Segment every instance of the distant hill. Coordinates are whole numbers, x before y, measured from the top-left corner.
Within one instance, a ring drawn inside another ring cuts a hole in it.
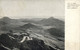
[[[8,17],[4,17],[0,19],[0,21],[7,23],[9,24],[7,25],[11,24],[9,25],[24,25],[24,22],[22,22],[18,19],[12,19]]]
[[[6,42],[7,43],[3,45],[6,45],[4,46],[11,48],[14,47],[16,45],[17,47],[18,42],[14,42],[17,40],[11,40],[13,39],[9,38],[6,33],[10,31],[11,30],[15,33],[23,32],[24,33],[26,29],[32,28],[30,29],[31,31],[30,35],[31,33],[30,37],[31,35],[32,37],[40,39],[44,41],[44,43],[46,43],[48,45],[54,48],[54,47],[58,48],[57,47],[61,49],[61,50],[65,48],[63,47],[64,45],[63,38],[64,40],[64,31],[63,33],[64,27],[64,22],[58,19],[51,17],[47,19],[45,18],[39,20],[33,19],[34,20],[30,19],[29,20],[27,19],[23,20],[25,19],[11,19],[7,17],[4,17],[0,19],[0,32],[1,34],[4,33],[7,35],[2,35],[4,36],[0,35],[0,41],[3,41],[1,42],[5,43],[5,41],[8,41]],[[37,45],[36,46],[39,46],[36,48],[38,48],[41,50],[43,50],[41,49],[40,48],[44,48],[43,47],[46,48],[44,47],[48,48],[47,47],[42,44],[41,41],[39,44],[39,40],[35,41],[37,40],[31,40],[33,41],[28,41],[24,43],[25,44],[21,46],[22,45],[18,45],[22,47],[24,48],[22,50],[26,47],[24,46],[28,46],[28,48],[32,48],[32,49],[36,50],[35,47],[36,49],[35,45],[36,43]],[[8,44],[10,44],[8,46],[6,44]],[[28,43],[29,45],[30,46],[27,45]],[[60,38],[55,38],[58,37]],[[1,32],[2,30],[2,33]],[[46,49],[43,49],[44,50]]]
[[[6,21],[11,19],[8,17],[4,17],[0,19],[1,20],[6,20]]]
[[[11,19],[8,17],[4,17],[0,19],[0,22],[10,23]]]
[[[0,26],[6,25],[7,23],[3,21],[0,21]]]
[[[23,25],[25,24],[17,19],[12,19],[8,17],[4,17],[0,19],[0,30],[5,31],[12,30],[12,29],[22,25]]]
[[[47,19],[44,19],[38,22],[40,24],[42,24],[48,26],[55,26],[56,28],[64,30],[64,21],[62,21],[53,17],[51,17]]]
[[[33,28],[39,28],[37,26],[31,23],[26,23],[28,24],[24,24],[23,26],[20,26],[20,28],[26,28],[24,29]]]
[[[44,18],[26,18],[24,19],[20,19],[21,21],[26,22],[33,22],[42,20]]]
[[[56,28],[51,28],[47,30],[52,36],[60,37],[64,37],[64,32],[63,32],[60,30]]]

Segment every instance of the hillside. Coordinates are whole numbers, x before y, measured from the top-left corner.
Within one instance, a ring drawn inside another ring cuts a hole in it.
[[[56,48],[57,49],[64,50],[64,22],[58,19],[51,17],[47,19],[46,18],[44,19],[39,20],[33,19],[34,20],[30,19],[32,20],[29,19],[29,21],[25,19],[26,20],[22,19],[11,19],[7,17],[3,17],[5,18],[1,18],[0,21],[0,32],[1,36],[0,34],[1,40],[6,41],[6,44],[5,43],[5,42],[4,43],[4,45],[6,45],[7,47],[11,48],[16,45],[15,44],[17,45],[15,46],[19,45],[17,46],[22,46],[23,48],[22,50],[26,50],[24,48],[25,48],[28,49],[25,47],[31,48],[33,49],[29,49],[31,50],[34,49],[34,50],[38,50],[38,49],[43,48],[41,49],[46,48],[43,50],[47,50],[45,49],[50,47],[51,49],[52,47],[52,50]],[[34,39],[34,40],[30,41],[32,40],[26,41],[28,40],[25,40],[25,44],[24,42],[23,45],[17,42],[20,41],[23,37],[24,36],[25,36],[26,33],[27,35],[27,31],[28,32],[31,38]],[[44,42],[45,45],[43,45],[40,43],[39,44],[39,40]],[[10,33],[13,34],[9,37],[8,37],[7,33]],[[2,38],[2,34],[6,34],[5,38],[4,35]],[[34,48],[35,48],[34,45],[36,44],[37,49],[35,49]],[[5,47],[2,47],[0,44],[0,48],[3,48]],[[17,50],[21,49],[17,47],[17,48],[16,47]],[[27,43],[28,44],[29,42],[29,45],[24,45]],[[10,46],[8,46],[7,45],[8,44],[10,43]],[[12,35],[17,34],[14,36]],[[35,40],[36,38],[38,40]],[[24,34],[25,35],[21,35],[23,34]],[[13,40],[16,39],[18,40]],[[21,34],[19,33],[23,33]],[[40,46],[42,45],[42,47]],[[16,38],[13,38],[14,37]],[[7,41],[8,40],[8,43]],[[34,42],[35,41],[37,42]],[[12,42],[14,43],[11,43]],[[31,46],[32,45],[34,46]],[[46,47],[47,46],[49,47]]]
[[[33,24],[29,23],[26,24],[23,24],[25,25],[19,27],[23,28],[27,28],[25,29],[32,28],[37,28],[37,26]]]
[[[52,26],[56,28],[64,30],[64,21],[62,21],[58,19],[51,17],[50,18],[41,20],[40,22],[39,20],[39,24],[40,24],[48,26]]]
[[[55,50],[55,49],[45,44],[43,40],[38,40],[40,39],[33,38],[33,40],[29,40],[22,42],[24,43],[19,43],[19,40],[18,42],[19,38],[17,41],[17,37],[16,39],[14,36],[9,37],[11,36],[7,34],[4,34],[0,35],[0,49],[9,50]],[[12,38],[10,37],[14,37],[14,39]],[[17,35],[16,34],[16,36],[17,36]],[[5,43],[5,41],[6,41],[6,42]]]
[[[63,32],[60,30],[56,28],[51,28],[47,30],[51,35],[59,37],[64,37],[64,32]]]

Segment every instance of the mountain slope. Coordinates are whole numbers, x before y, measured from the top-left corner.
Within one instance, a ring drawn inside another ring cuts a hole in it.
[[[8,31],[13,29],[19,26],[21,26],[25,24],[25,23],[20,21],[17,19],[12,19],[8,17],[4,17],[0,19],[0,30],[3,31]]]
[[[51,28],[47,30],[51,35],[58,37],[64,37],[64,32],[63,32],[60,30],[55,28]]]
[[[31,21],[27,22],[29,21],[25,22],[22,22],[22,21],[18,19],[14,19],[6,18],[0,19],[0,25],[1,29],[0,27],[1,31],[0,29],[0,35],[2,30],[3,30],[3,33],[5,30],[9,32],[11,29],[13,33],[16,33],[18,34],[16,37],[19,37],[19,34],[18,33],[21,33],[21,31],[24,35],[25,31],[25,29],[27,33],[28,31],[26,29],[31,30],[30,31],[30,37],[31,37],[35,40],[30,41],[32,40],[29,41],[25,41],[23,44],[17,43],[19,42],[17,41],[21,39],[16,40],[18,38],[15,38],[15,40],[13,39],[6,34],[8,32],[5,32],[6,35],[4,36],[1,35],[0,38],[1,36],[1,40],[0,41],[2,41],[1,44],[3,42],[5,46],[9,47],[10,48],[16,47],[17,49],[26,50],[24,49],[30,50],[34,49],[34,50],[42,48],[42,49],[46,47],[47,48],[52,48],[52,50],[55,48],[62,50],[64,50],[64,39],[63,41],[64,37],[64,22],[58,19],[56,19],[52,17],[51,18],[40,20],[42,21],[32,22],[34,21],[30,22]],[[35,46],[38,48],[33,47],[36,45],[34,44],[38,44]],[[44,45],[42,45],[42,43],[46,44]],[[2,49],[2,45],[0,45],[1,47]],[[11,37],[15,37],[15,36],[13,36]],[[41,41],[45,41],[43,42],[41,42]],[[31,48],[33,49],[28,49]],[[21,36],[23,36],[22,34]],[[40,42],[39,44],[39,40]],[[31,46],[32,45],[34,46]],[[18,46],[20,47],[17,47]],[[21,48],[22,47],[24,48]]]
[[[25,24],[22,26],[19,27],[25,29],[34,28],[39,28],[37,26],[31,23],[26,23],[28,24]]]
[[[40,22],[39,20],[39,23],[45,25],[50,26],[54,26],[54,27],[59,29],[64,30],[64,22],[58,19],[51,17],[50,18],[41,20]]]
[[[38,40],[40,39],[33,38],[33,40],[26,40],[26,41],[22,43],[18,43],[20,42],[17,40],[18,39],[13,36],[9,37],[11,36],[7,34],[3,34],[1,35],[0,36],[0,42],[1,46],[0,44],[0,49],[9,50],[14,50],[16,48],[20,50],[55,50],[55,49],[45,44],[43,40]],[[10,37],[12,37],[16,38],[14,39]],[[17,35],[16,34],[16,36],[17,36]],[[3,40],[2,41],[2,39],[3,39]]]

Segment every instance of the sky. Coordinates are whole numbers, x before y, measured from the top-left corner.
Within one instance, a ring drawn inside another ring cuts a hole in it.
[[[64,11],[65,9],[64,0],[12,0],[14,1],[10,0],[0,0],[0,16],[6,16],[12,18],[44,18],[53,17],[60,18],[64,19],[65,14]]]

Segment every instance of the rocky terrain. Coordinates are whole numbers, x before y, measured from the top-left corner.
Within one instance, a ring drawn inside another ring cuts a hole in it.
[[[24,42],[20,43],[19,39],[20,41],[21,37],[18,39],[17,38],[19,37],[12,36],[8,34],[3,34],[1,35],[0,36],[0,50],[55,50],[55,49],[45,44],[43,40],[38,39],[34,38],[31,39],[33,40],[29,40],[27,38]],[[16,36],[17,36],[17,35],[16,34]],[[11,36],[11,37],[10,38],[10,36]]]
[[[38,20],[34,19],[33,20],[31,19],[11,19],[7,17],[4,17],[0,19],[0,49],[3,50],[64,50],[64,21],[58,20],[60,19],[56,19],[52,17],[51,17],[47,19],[42,19]]]

